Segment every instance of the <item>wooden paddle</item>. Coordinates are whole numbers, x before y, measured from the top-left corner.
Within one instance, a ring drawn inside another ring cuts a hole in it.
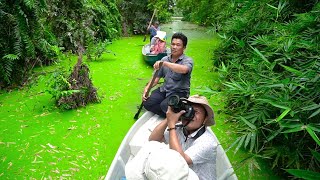
[[[153,18],[156,12],[156,9],[155,9],[152,16],[150,21],[146,32],[144,38],[143,42],[147,41],[146,40],[146,37],[149,29],[151,25]]]
[[[159,69],[154,72],[151,82],[148,87],[147,90],[146,95],[148,95],[150,90],[151,90],[152,86],[159,71],[162,66],[163,62],[160,62],[159,67]],[[137,112],[134,117],[135,120],[137,120],[139,116],[141,110],[143,106],[143,101],[142,101],[140,106]]]

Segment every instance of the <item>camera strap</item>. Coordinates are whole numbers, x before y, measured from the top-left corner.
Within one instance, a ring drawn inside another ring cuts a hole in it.
[[[206,127],[204,126],[202,126],[195,136],[192,138],[197,139],[199,137],[206,131]]]
[[[202,125],[204,126],[200,127],[198,131],[194,137],[191,138],[196,139],[199,137],[206,131],[206,126]],[[182,124],[180,125],[175,126],[178,127],[182,128],[183,133],[185,137],[185,142],[187,141],[188,137],[189,133],[190,134],[186,128],[186,126],[183,126]]]

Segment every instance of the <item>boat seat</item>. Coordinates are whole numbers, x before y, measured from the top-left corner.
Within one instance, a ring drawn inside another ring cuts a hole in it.
[[[163,118],[162,118],[155,114],[155,115],[150,118],[137,132],[132,139],[129,144],[130,150],[132,155],[135,156],[141,148],[148,140],[148,138],[155,127],[160,123]]]

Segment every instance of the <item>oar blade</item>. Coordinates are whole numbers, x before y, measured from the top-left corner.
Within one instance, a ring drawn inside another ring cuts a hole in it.
[[[143,104],[143,102],[142,102],[137,112],[134,117],[134,118],[136,121],[139,117],[139,115],[141,111]]]

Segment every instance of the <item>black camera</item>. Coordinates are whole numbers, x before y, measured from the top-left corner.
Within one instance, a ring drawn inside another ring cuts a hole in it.
[[[168,101],[168,105],[172,108],[173,112],[177,113],[181,111],[181,110],[185,110],[186,111],[185,113],[181,115],[180,119],[183,120],[191,121],[194,118],[195,112],[192,106],[189,102],[184,99],[179,98],[179,96],[175,95],[174,95],[170,97]]]

